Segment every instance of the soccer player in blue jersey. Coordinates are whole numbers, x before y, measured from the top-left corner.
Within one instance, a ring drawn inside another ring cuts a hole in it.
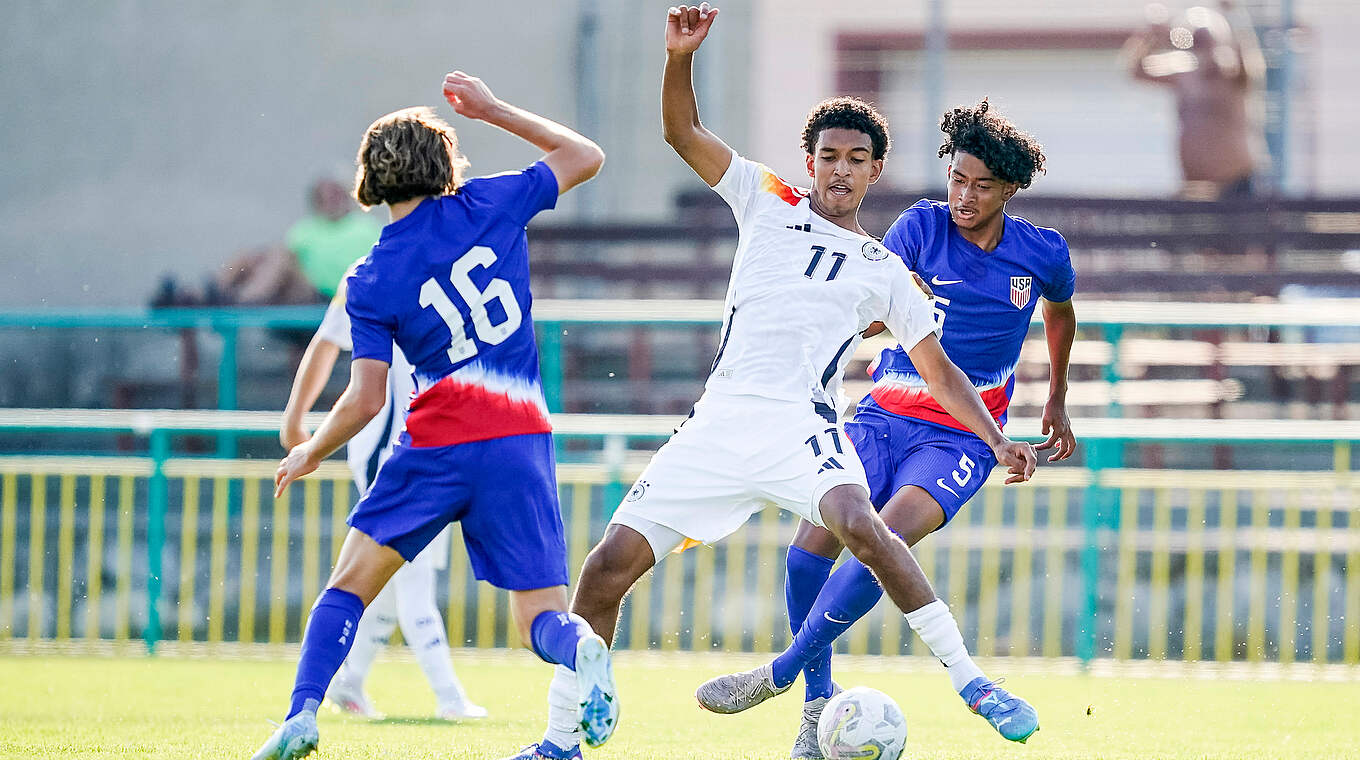
[[[947,203],[923,200],[906,210],[891,227],[882,242],[931,285],[944,351],[970,378],[999,425],[1004,425],[1015,380],[1014,370],[1037,303],[1042,299],[1050,366],[1049,393],[1041,424],[1047,440],[1036,448],[1053,450],[1050,461],[1068,459],[1076,446],[1066,410],[1067,369],[1077,322],[1073,307],[1074,276],[1067,244],[1059,233],[1005,213],[1005,203],[1043,171],[1044,157],[1039,143],[991,111],[985,100],[973,108],[955,108],[944,115],[941,128],[947,137],[938,154],[950,157]],[[864,464],[873,501],[886,523],[911,546],[946,524],[981,487],[996,464],[992,449],[934,400],[906,352],[899,346],[884,350],[871,367],[875,384],[845,428]],[[837,688],[831,679],[831,643],[875,605],[884,592],[866,566],[853,557],[827,578],[843,546],[829,531],[802,521],[787,557],[786,598],[794,638],[791,646],[771,663],[775,686],[791,684],[801,670],[805,677],[804,720],[792,751],[792,758],[822,758],[816,739],[816,719]],[[955,685],[972,711],[989,716],[1015,699],[979,674],[957,676]],[[1022,742],[1038,726],[1032,711],[1001,711],[1014,719],[991,720],[1004,737]]]
[[[443,93],[457,114],[502,128],[546,152],[526,170],[461,181],[467,161],[458,153],[455,131],[427,108],[402,109],[376,120],[365,134],[357,156],[356,198],[364,207],[387,204],[391,219],[375,247],[347,281],[353,350],[350,384],[311,439],[293,448],[277,468],[276,493],[313,470],[383,409],[394,341],[414,367],[416,387],[401,441],[349,518],[350,529],[327,585],[310,613],[287,719],[254,756],[256,760],[291,760],[309,755],[318,744],[315,710],[351,646],[361,614],[403,562],[411,560],[451,521],[460,521],[475,577],[508,590],[520,636],[545,661],[574,669],[579,685],[578,720],[587,742],[597,746],[611,735],[618,713],[607,646],[580,617],[568,614],[566,553],[556,488],[554,456],[531,318],[526,223],[539,212],[554,207],[558,196],[595,175],[605,159],[598,145],[569,129],[497,99],[482,81],[457,70],[444,78]]]

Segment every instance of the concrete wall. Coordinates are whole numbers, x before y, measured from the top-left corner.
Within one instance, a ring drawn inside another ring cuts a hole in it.
[[[320,174],[351,177],[354,153],[364,128],[380,114],[412,104],[436,105],[454,123],[476,174],[519,168],[539,155],[530,146],[493,128],[459,119],[442,101],[438,87],[444,72],[457,67],[483,77],[502,98],[588,131],[610,155],[599,179],[567,197],[551,218],[668,218],[673,193],[698,182],[660,139],[659,94],[665,3],[658,0],[499,0],[494,3],[440,0],[403,0],[387,3],[247,0],[185,3],[158,0],[73,3],[27,0],[7,5],[0,29],[0,70],[4,70],[0,138],[0,308],[51,306],[127,306],[145,303],[160,273],[170,271],[195,284],[243,248],[280,241],[288,225],[306,211],[306,186]],[[700,72],[712,122],[740,138],[745,130],[745,79]],[[736,7],[724,19],[732,29],[713,57],[739,71],[744,67],[743,10]],[[595,17],[595,35],[583,32],[581,20]],[[594,87],[582,81],[582,69],[593,72]]]

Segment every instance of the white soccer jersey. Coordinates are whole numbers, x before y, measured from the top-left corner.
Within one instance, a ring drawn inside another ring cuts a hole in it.
[[[414,391],[413,368],[394,343],[388,378],[388,397],[382,411],[348,442],[346,452],[347,459],[361,493],[371,484],[378,468],[388,457],[404,429],[405,410]],[[347,273],[342,279],[317,331],[317,335],[347,351],[352,351],[351,327],[345,304]]]
[[[839,388],[844,369],[861,338],[860,333],[875,321],[883,321],[907,350],[936,329],[931,304],[900,259],[871,238],[832,224],[812,211],[807,191],[784,182],[766,167],[734,153],[729,167],[714,189],[731,206],[739,226],[739,240],[725,302],[721,343],[706,388],[718,392],[839,406]]]

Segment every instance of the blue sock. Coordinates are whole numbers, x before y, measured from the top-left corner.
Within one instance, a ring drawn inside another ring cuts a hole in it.
[[[791,633],[797,634],[824,585],[834,564],[834,560],[804,550],[796,546],[790,545],[787,553],[785,591]],[[830,666],[831,650],[827,649],[803,668],[807,700],[822,696],[821,691],[830,689]]]
[[[549,664],[561,664],[573,670],[575,666],[577,644],[580,639],[593,634],[593,630],[585,620],[578,615],[555,611],[543,611],[531,623],[531,647],[535,654]]]
[[[315,710],[324,697],[325,692],[350,650],[364,606],[360,598],[350,592],[334,588],[326,588],[318,598],[311,611],[304,633],[300,659],[288,714],[288,719],[305,709]]]
[[[867,567],[857,560],[850,559],[831,575],[789,648],[774,660],[774,684],[781,687],[792,683],[798,672],[825,650],[829,658],[829,648],[839,636],[857,620],[869,612],[883,595],[882,589]],[[829,668],[827,668],[824,692],[816,696],[830,696]]]

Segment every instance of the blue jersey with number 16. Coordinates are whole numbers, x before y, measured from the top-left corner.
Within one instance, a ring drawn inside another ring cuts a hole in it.
[[[373,250],[348,279],[347,311],[352,323],[353,357],[390,361],[394,341],[414,366],[415,390],[405,422],[410,446],[441,446],[551,430],[541,384],[538,355],[532,326],[526,225],[533,216],[556,205],[558,181],[545,163],[537,162],[524,170],[468,180],[453,194],[425,200],[408,215],[386,226]]]

